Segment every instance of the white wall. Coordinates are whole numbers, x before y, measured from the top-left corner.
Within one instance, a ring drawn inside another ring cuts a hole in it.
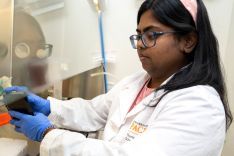
[[[129,36],[136,33],[137,23],[137,13],[139,6],[139,0],[111,0],[107,2],[107,7],[104,12],[104,17],[103,22],[104,20],[105,42],[105,46],[107,53],[112,52],[116,56],[116,60],[115,64],[111,64],[111,67],[109,71],[117,77],[117,81],[128,75],[139,70],[141,70],[141,66],[136,50],[132,49],[129,38]]]
[[[232,10],[232,15],[230,20],[231,22],[228,34],[229,34],[227,45],[225,58],[224,60],[224,64],[226,68],[227,82],[228,93],[229,103],[231,107],[232,112],[234,113],[234,72],[233,68],[234,64],[233,62],[234,54],[234,28],[233,30],[234,24],[234,3],[233,1]],[[234,122],[231,126],[231,128],[229,129],[226,141],[226,144],[223,152],[223,156],[233,156],[234,152]]]
[[[207,8],[210,18],[211,23],[214,31],[219,41],[220,51],[223,62],[226,54],[227,43],[228,45],[229,32],[230,28],[233,5],[233,0],[204,0],[204,2]]]

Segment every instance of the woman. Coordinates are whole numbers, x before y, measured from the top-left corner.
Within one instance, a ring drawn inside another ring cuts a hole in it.
[[[40,153],[42,156],[47,155],[100,155],[104,156],[117,155],[129,156],[136,155],[179,156],[217,156],[221,155],[226,130],[229,126],[232,120],[232,116],[229,109],[225,94],[225,88],[220,66],[217,41],[212,31],[205,6],[201,0],[145,0],[141,6],[138,13],[137,24],[137,35],[132,35],[130,38],[133,48],[137,49],[142,66],[146,72],[140,72],[134,75],[128,77],[120,82],[105,95],[101,95],[89,101],[79,98],[75,98],[68,101],[62,101],[50,97],[46,100],[29,93],[27,98],[35,113],[34,116],[26,115],[15,111],[10,112],[11,116],[18,119],[10,122],[16,126],[16,130],[24,134],[34,140],[41,141]],[[68,129],[78,131],[95,131],[104,128],[104,132],[102,140],[86,138],[81,134],[76,132],[72,132],[64,129]],[[21,87],[12,87],[5,90],[7,92],[25,90]],[[61,129],[52,126],[51,121],[55,125]]]

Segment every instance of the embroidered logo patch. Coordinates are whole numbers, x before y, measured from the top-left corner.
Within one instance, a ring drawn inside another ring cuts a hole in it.
[[[145,132],[148,126],[148,125],[143,124],[135,121],[133,121],[126,135],[125,140],[126,141],[130,141],[134,139],[135,139],[135,137],[144,132]]]
[[[142,133],[147,129],[148,125],[143,124],[135,121],[133,121],[130,127],[130,131],[137,134],[141,134]]]

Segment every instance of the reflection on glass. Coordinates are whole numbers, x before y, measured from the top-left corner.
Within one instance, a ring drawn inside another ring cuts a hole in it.
[[[12,54],[12,62],[13,60],[12,69],[12,78],[13,76],[12,83],[15,85],[23,85],[27,86],[32,89],[34,88],[41,87],[47,83],[47,77],[48,65],[47,58],[51,55],[53,46],[51,44],[47,44],[43,33],[41,27],[34,17],[25,12],[21,11],[16,11],[14,15],[13,39]]]
[[[8,48],[7,48],[6,44],[0,42],[0,58],[3,58],[1,59],[5,58],[8,52]]]
[[[12,33],[12,8],[11,1],[9,0],[1,0],[0,3],[0,79],[4,76],[10,77],[11,73],[11,57],[10,53],[11,53],[10,49]]]
[[[41,44],[37,42],[33,43],[28,43],[28,41],[23,41],[25,42],[16,43],[14,47],[13,45],[15,51],[14,51],[16,56],[19,58],[25,58],[29,56],[31,52],[31,48],[32,50],[36,45],[36,47],[40,47],[36,50],[36,57],[41,58],[39,59],[48,58],[50,56],[51,56],[53,46],[50,44]],[[33,44],[33,48],[32,46]]]

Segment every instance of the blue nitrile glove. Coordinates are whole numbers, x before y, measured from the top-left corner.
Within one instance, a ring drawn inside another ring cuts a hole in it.
[[[38,112],[42,113],[47,116],[50,114],[50,101],[40,97],[30,92],[27,88],[28,87],[20,86],[13,86],[11,87],[5,88],[4,91],[5,93],[9,93],[13,91],[19,91],[27,93],[26,101],[30,104],[34,112]]]
[[[19,112],[13,111],[9,111],[10,116],[11,114],[12,119],[10,122],[11,124],[15,126],[15,130],[18,132],[22,133],[30,139],[36,141],[41,141],[43,138],[44,131],[48,130],[46,129],[53,126],[52,125],[48,118],[43,114],[42,113],[38,113],[36,112],[34,116],[25,114]]]

